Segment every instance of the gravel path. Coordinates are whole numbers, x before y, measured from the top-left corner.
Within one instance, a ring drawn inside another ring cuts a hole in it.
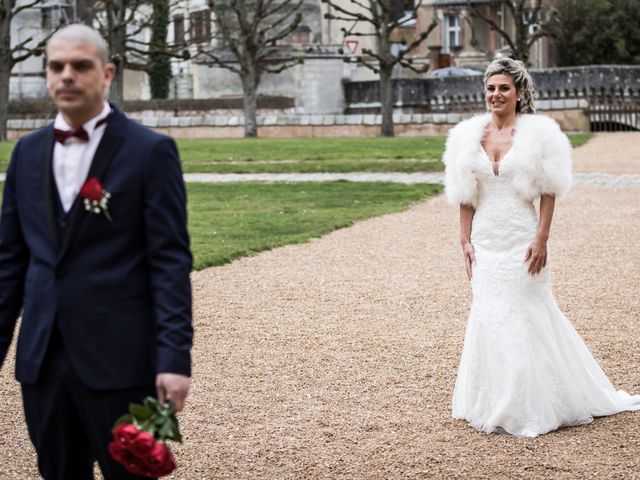
[[[574,158],[574,172],[598,172],[640,174],[640,132],[617,132],[615,133],[599,133],[580,149],[580,154]]]
[[[458,251],[456,211],[440,196],[398,213],[365,221],[302,245],[289,246],[193,274],[196,334],[193,389],[187,410],[181,415],[185,444],[175,450],[181,467],[174,479],[243,478],[594,478],[640,479],[640,413],[623,413],[533,439],[482,434],[450,417],[450,398],[462,344],[470,293]],[[616,386],[640,394],[640,302],[637,290],[640,280],[640,263],[635,246],[640,235],[640,188],[577,186],[569,197],[559,201],[552,233],[554,289],[561,308],[573,322]],[[34,457],[22,422],[18,387],[11,377],[13,353],[0,375],[0,478],[35,479]],[[632,152],[611,147],[608,155],[631,158]],[[588,164],[584,149],[576,150],[576,164]]]

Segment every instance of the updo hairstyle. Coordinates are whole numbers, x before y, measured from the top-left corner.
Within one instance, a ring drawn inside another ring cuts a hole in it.
[[[484,85],[486,90],[487,83],[492,76],[499,74],[504,74],[510,76],[514,83],[518,96],[520,99],[516,104],[516,113],[521,114],[535,114],[534,97],[535,90],[533,80],[522,62],[506,57],[502,57],[492,61],[487,68],[484,74]]]

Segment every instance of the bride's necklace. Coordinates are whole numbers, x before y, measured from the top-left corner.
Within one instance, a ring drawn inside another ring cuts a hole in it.
[[[500,128],[492,124],[492,128],[497,131],[498,135],[502,136],[505,131],[509,131],[512,135],[514,133],[514,129],[515,123],[514,125],[506,126],[502,127],[504,128]]]

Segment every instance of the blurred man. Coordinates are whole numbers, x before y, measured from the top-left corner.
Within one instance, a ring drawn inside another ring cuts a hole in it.
[[[135,478],[110,458],[107,449],[114,421],[127,411],[129,402],[140,402],[148,395],[157,395],[161,403],[169,399],[181,410],[189,388],[192,335],[190,273],[192,264],[186,222],[186,195],[177,151],[174,141],[139,125],[105,101],[116,68],[109,62],[106,42],[96,31],[84,25],[72,25],[59,30],[47,44],[46,85],[59,111],[54,123],[21,139],[15,146],[6,177],[0,222],[0,365],[10,345],[17,317],[23,310],[16,360],[16,379],[21,382],[25,414],[29,433],[38,455],[38,467],[44,479],[79,480],[93,478],[93,463],[97,459],[106,480]]]

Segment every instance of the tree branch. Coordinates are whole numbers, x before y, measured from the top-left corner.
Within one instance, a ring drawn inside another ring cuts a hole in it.
[[[363,56],[369,56],[374,58],[378,61],[380,65],[389,63],[381,56],[369,49],[363,49]]]
[[[377,27],[377,23],[373,19],[362,14],[357,12],[352,12],[334,3],[330,0],[325,0],[325,3],[329,4],[335,10],[346,16],[346,18],[342,17],[338,17],[333,14],[326,13],[323,18],[330,19],[335,19],[349,21],[359,20],[362,21],[367,22]]]
[[[509,34],[504,30],[493,20],[481,13],[479,9],[475,6],[470,3],[470,0],[468,0],[467,4],[470,9],[472,15],[478,16],[480,18],[488,24],[495,30],[505,39],[512,51],[516,52],[516,47]],[[512,10],[513,6],[508,2],[506,2],[507,6]]]
[[[8,60],[11,68],[15,65],[25,60],[34,55],[39,55],[43,53],[49,40],[59,29],[62,26],[60,25],[50,32],[33,47],[26,49],[25,45],[33,39],[32,37],[13,47],[10,51],[10,57]],[[18,51],[24,51],[24,53],[20,55],[16,55]]]
[[[379,66],[377,66],[369,61],[369,59],[365,59],[365,57],[364,56],[360,56],[356,58],[357,62],[361,63],[362,65],[371,70],[375,73],[378,73],[380,69]]]
[[[405,60],[402,60],[398,62],[402,67],[407,68],[411,70],[416,73],[425,73],[429,68],[429,64],[424,64],[423,63],[421,67],[417,67],[411,62],[409,62]]]
[[[264,37],[264,41],[260,43],[270,44],[284,38],[290,34],[299,24],[301,22],[302,16],[300,13],[298,13],[290,25],[279,32],[274,34],[270,36]]]
[[[209,52],[201,51],[199,53],[209,58],[212,64],[219,67],[224,68],[233,72],[239,75],[242,75],[242,70],[229,64],[229,62],[221,59],[215,55]],[[212,65],[207,65],[210,66]]]
[[[17,14],[27,9],[30,9],[41,2],[41,0],[34,0],[30,2],[29,3],[18,6],[16,6],[12,9],[10,14],[11,18],[15,17]]]
[[[278,67],[271,67],[267,65],[262,66],[263,71],[270,73],[275,74],[281,73],[283,71],[301,63],[300,58],[295,60],[289,60]]]
[[[437,26],[437,21],[434,20],[425,31],[421,32],[416,40],[415,40],[410,44],[402,51],[398,53],[398,58],[401,59],[408,54],[415,50],[419,45],[423,43],[428,36]]]

